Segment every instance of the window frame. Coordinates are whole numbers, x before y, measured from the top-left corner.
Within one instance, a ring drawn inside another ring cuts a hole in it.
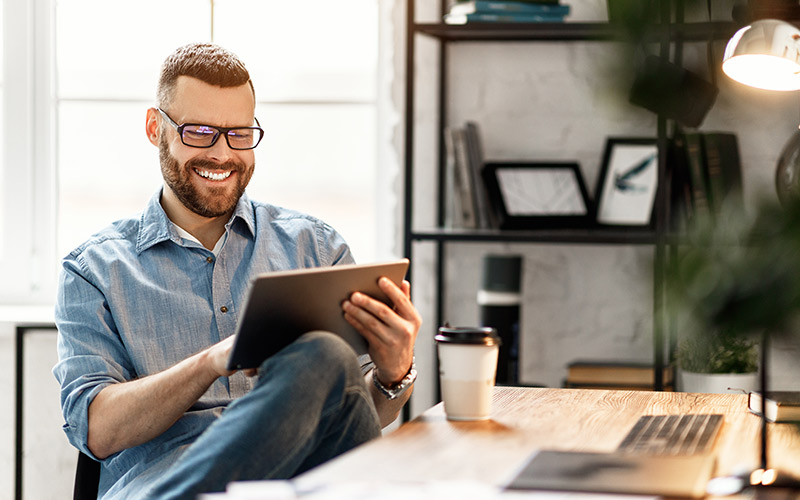
[[[0,289],[0,302],[7,304],[39,304],[52,302],[57,277],[55,249],[56,154],[55,129],[56,118],[54,74],[54,8],[51,0],[31,0],[26,2],[8,1],[3,2],[3,66],[4,135],[2,181],[3,235],[0,239],[0,273],[3,277]]]

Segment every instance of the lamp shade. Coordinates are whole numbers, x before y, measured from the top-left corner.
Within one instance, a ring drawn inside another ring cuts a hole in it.
[[[755,21],[736,32],[727,44],[724,55],[722,69],[731,78],[746,85],[762,89],[783,91],[800,90],[800,29],[784,21],[769,19]]]

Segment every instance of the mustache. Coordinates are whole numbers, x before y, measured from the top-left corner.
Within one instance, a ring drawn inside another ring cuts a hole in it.
[[[245,167],[243,163],[230,160],[223,163],[218,163],[200,158],[195,158],[187,161],[184,165],[188,168],[196,168],[206,170],[230,170],[238,172],[243,171]]]

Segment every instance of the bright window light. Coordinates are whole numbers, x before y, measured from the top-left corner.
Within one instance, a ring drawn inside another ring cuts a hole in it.
[[[102,0],[57,0],[58,162],[58,253],[60,257],[113,220],[138,213],[161,184],[157,150],[147,141],[144,130],[146,108],[154,105],[158,72],[163,59],[178,46],[191,42],[213,41],[237,53],[247,65],[256,86],[257,117],[267,133],[256,151],[256,172],[247,193],[254,199],[307,212],[331,224],[345,236],[359,262],[375,261],[377,245],[376,189],[378,0],[306,0],[302,3],[272,0],[169,0],[142,0],[124,3]],[[142,36],[142,26],[150,26],[158,36]]]

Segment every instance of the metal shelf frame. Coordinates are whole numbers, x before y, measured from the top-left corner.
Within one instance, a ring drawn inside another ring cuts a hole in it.
[[[658,391],[664,388],[663,369],[674,346],[674,327],[668,332],[665,285],[668,266],[676,256],[676,243],[681,238],[669,234],[668,168],[666,155],[669,131],[674,125],[662,116],[658,117],[656,134],[659,151],[658,186],[654,209],[655,213],[653,227],[643,230],[629,230],[607,227],[577,229],[516,231],[444,229],[445,152],[443,142],[439,141],[438,160],[437,229],[418,230],[413,227],[414,199],[414,125],[416,40],[418,36],[431,37],[439,41],[438,131],[444,130],[447,120],[446,94],[448,85],[447,44],[463,42],[503,42],[522,41],[535,42],[626,41],[626,32],[621,25],[605,22],[579,23],[479,23],[460,25],[415,22],[415,0],[407,0],[405,119],[404,233],[404,255],[413,261],[413,246],[419,242],[432,242],[435,246],[435,284],[436,290],[435,323],[442,324],[446,283],[444,272],[445,244],[462,242],[514,242],[540,244],[652,245],[654,249],[653,333],[654,386]],[[720,40],[730,38],[738,28],[734,22],[715,22],[683,23],[682,0],[659,0],[658,16],[661,22],[648,27],[646,42],[657,45],[660,57],[669,60],[674,46],[673,62],[681,64],[683,42]],[[445,14],[445,2],[441,1],[441,15]]]

